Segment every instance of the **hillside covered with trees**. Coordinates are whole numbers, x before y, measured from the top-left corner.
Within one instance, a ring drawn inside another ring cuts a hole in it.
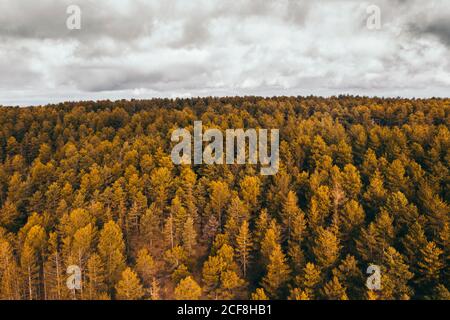
[[[450,299],[450,187],[450,99],[407,100],[341,96],[332,98],[302,97],[259,98],[255,97],[179,99],[84,102],[25,108],[0,107],[0,299],[9,299],[320,299]],[[191,128],[196,120],[202,120],[204,128],[280,128],[280,170],[275,176],[260,176],[257,165],[174,165],[170,159],[172,131],[177,128]],[[71,265],[78,265],[83,273],[81,290],[68,290],[66,268]],[[381,266],[381,291],[366,288],[367,267],[372,264]]]

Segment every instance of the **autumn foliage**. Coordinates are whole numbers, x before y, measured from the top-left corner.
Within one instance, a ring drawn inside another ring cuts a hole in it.
[[[450,299],[450,219],[450,150],[450,99],[409,100],[342,96],[324,99],[315,97],[158,99],[142,101],[109,101],[70,103],[30,108],[0,107],[0,299],[300,299]],[[171,132],[177,128],[191,128],[195,120],[201,120],[204,127],[221,129],[238,128],[280,129],[280,170],[275,176],[261,176],[257,165],[206,165],[176,166],[171,161]],[[382,290],[374,292],[366,287],[366,269],[371,263],[381,266]],[[66,285],[68,265],[78,265],[83,273],[81,290],[69,290]]]

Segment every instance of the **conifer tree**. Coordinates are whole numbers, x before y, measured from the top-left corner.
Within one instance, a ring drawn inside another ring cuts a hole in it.
[[[262,285],[265,291],[272,298],[276,299],[282,297],[285,289],[286,283],[288,282],[290,275],[290,270],[287,264],[285,256],[282,251],[280,245],[276,245],[270,256],[270,261],[267,267],[267,272],[265,276],[262,281]]]
[[[194,254],[197,243],[197,234],[194,227],[194,221],[192,217],[188,217],[184,225],[183,231],[182,234],[183,246],[188,255],[191,256]]]
[[[420,249],[420,258],[418,262],[418,270],[420,273],[419,282],[425,283],[426,285],[433,286],[437,285],[439,282],[440,272],[443,267],[443,264],[440,256],[443,254],[443,250],[436,246],[435,242],[428,242],[424,247]]]
[[[261,192],[260,187],[261,189],[261,182],[259,178],[255,176],[246,176],[241,180],[240,186],[242,198],[245,203],[251,212],[256,212],[259,208],[259,197]]]
[[[201,297],[202,291],[201,287],[198,284],[193,278],[189,276],[184,279],[182,279],[175,289],[175,299],[180,300],[197,300]]]
[[[116,286],[116,298],[119,300],[138,300],[143,298],[144,294],[144,290],[136,273],[129,268],[126,268],[123,272],[120,280]]]
[[[86,275],[86,286],[85,290],[89,300],[94,300],[101,299],[102,295],[106,292],[105,276],[105,272],[103,263],[99,255],[95,253],[96,254],[92,254],[87,262]]]
[[[412,279],[413,275],[410,271],[401,254],[392,247],[388,247],[384,253],[383,262],[381,273],[381,277],[382,289],[381,293],[383,298],[388,300],[393,299],[410,299],[413,293],[411,288],[408,286],[408,282]]]
[[[319,228],[318,233],[314,246],[312,250],[315,257],[316,262],[320,267],[325,269],[331,267],[337,260],[339,256],[340,248],[339,241],[335,234],[330,230]]]
[[[330,300],[348,300],[348,296],[347,296],[345,288],[343,287],[336,276],[333,276],[332,280],[326,283],[323,289],[323,295],[325,299]]]
[[[320,270],[312,263],[307,263],[304,269],[303,274],[297,276],[295,280],[296,283],[299,288],[303,288],[304,291],[310,299],[314,298],[318,287],[322,280]]]
[[[374,172],[370,179],[370,183],[368,187],[366,192],[364,193],[363,198],[368,209],[371,213],[375,213],[381,205],[383,205],[386,198],[386,190],[383,184],[383,179],[380,172],[378,170]]]
[[[104,266],[105,274],[105,280],[109,288],[112,288],[119,279],[120,276],[125,267],[125,258],[124,256],[125,246],[121,229],[114,221],[109,221],[103,228],[100,233],[98,248],[98,252]]]
[[[153,258],[150,254],[148,250],[145,248],[138,251],[135,270],[140,277],[142,279],[143,283],[146,287],[150,287],[153,279],[156,273],[156,264]]]
[[[261,249],[260,247],[261,253],[260,252],[261,257],[263,266],[267,266],[269,264],[272,253],[275,248],[280,245],[280,234],[278,226],[275,221],[276,220],[272,220],[261,242]]]
[[[242,273],[245,278],[246,276],[248,267],[251,261],[252,257],[251,253],[253,244],[251,235],[247,221],[244,221],[241,226],[238,234],[236,238],[237,247],[236,248],[237,259],[241,267]]]
[[[270,300],[269,299],[265,293],[264,289],[262,288],[257,288],[254,293],[251,294],[251,300],[259,301],[268,300]]]
[[[283,206],[283,210],[281,214],[282,219],[284,228],[287,236],[287,240],[290,241],[293,227],[293,222],[296,218],[298,216],[302,214],[301,210],[298,208],[297,203],[297,198],[294,192],[290,191],[287,196],[286,200]]]

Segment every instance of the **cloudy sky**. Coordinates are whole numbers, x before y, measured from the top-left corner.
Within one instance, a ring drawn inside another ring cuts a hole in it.
[[[448,0],[376,0],[366,1],[344,0],[79,0],[0,0],[0,105],[32,105],[71,100],[201,96],[210,95],[324,95],[347,94],[418,97],[449,96],[450,80],[450,4]],[[66,25],[68,17],[67,7],[71,5],[78,5],[81,10],[81,30],[69,30]],[[381,13],[381,28],[376,30],[366,27],[374,12],[366,9],[372,4],[378,5]]]

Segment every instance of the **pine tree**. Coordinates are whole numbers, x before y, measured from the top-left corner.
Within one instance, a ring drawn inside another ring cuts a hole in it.
[[[262,285],[264,289],[268,294],[271,298],[277,299],[282,297],[285,289],[286,283],[288,282],[290,275],[290,271],[286,261],[285,255],[283,253],[280,246],[278,244],[273,250],[270,256],[270,261],[267,267],[267,272],[265,276],[262,281]]]
[[[355,166],[351,164],[347,164],[344,168],[342,175],[342,187],[344,191],[346,198],[350,199],[357,200],[360,195],[362,187],[362,183],[360,175],[358,170]]]
[[[411,289],[408,285],[408,281],[412,279],[413,275],[409,270],[408,265],[404,263],[404,260],[401,254],[392,247],[386,249],[384,254],[381,275],[381,279],[382,289],[381,293],[383,298],[388,300],[395,299],[410,299],[413,293]]]
[[[310,300],[309,296],[308,295],[305,291],[303,291],[298,288],[295,288],[290,291],[289,301],[290,300],[299,300],[297,301],[304,300]]]
[[[7,228],[10,228],[14,226],[16,221],[20,216],[20,212],[17,209],[16,205],[8,200],[4,204],[2,208],[1,206],[0,213],[0,226],[3,226]]]
[[[312,263],[307,263],[304,269],[303,274],[297,276],[295,280],[296,283],[299,288],[302,288],[309,298],[312,299],[314,298],[318,287],[322,280],[320,270]]]
[[[276,247],[280,245],[280,235],[278,226],[275,221],[276,220],[272,220],[261,242],[261,253],[260,253],[262,261],[263,266],[267,266],[268,265],[270,261],[270,257],[273,251]]]
[[[163,234],[165,246],[165,248],[169,248],[173,249],[177,244],[178,246],[178,242],[176,238],[175,231],[174,220],[172,216],[169,216],[166,220],[164,227]]]
[[[364,193],[363,198],[368,209],[373,215],[378,209],[385,201],[387,192],[384,187],[383,183],[383,179],[380,172],[377,169],[370,179],[370,183],[368,187],[366,192]]]
[[[230,191],[228,186],[226,183],[218,181],[218,182],[213,181],[211,184],[210,202],[210,206],[213,214],[215,214],[218,220],[219,224],[219,229],[221,229],[223,221],[222,216],[227,205],[230,199]]]
[[[319,228],[318,233],[314,246],[312,250],[315,257],[316,263],[322,268],[326,269],[332,266],[337,260],[339,256],[340,248],[339,241],[335,234],[329,230],[321,228]]]
[[[182,206],[181,201],[178,196],[175,196],[170,207],[170,215],[173,219],[174,239],[175,237],[177,245],[182,239],[182,236],[185,225],[187,218],[188,218],[186,209]]]
[[[152,282],[151,288],[150,291],[150,296],[151,300],[160,300],[160,289],[158,281],[157,281],[155,277]]]
[[[0,227],[0,299],[5,300],[18,300],[21,298],[20,293],[20,279],[18,276],[18,267],[16,262],[14,258],[14,253],[12,248],[10,244],[7,240],[2,238]]]
[[[440,257],[443,253],[443,250],[436,246],[435,242],[428,242],[424,247],[420,249],[420,258],[418,262],[418,269],[420,273],[419,282],[424,283],[429,286],[436,286],[439,282],[440,272],[444,266]]]
[[[51,300],[60,300],[64,298],[64,274],[62,258],[59,250],[57,234],[53,232],[49,234],[48,247],[49,245],[49,254],[45,263],[44,268],[46,283],[47,291],[47,298]]]
[[[189,276],[182,280],[180,282],[175,289],[175,299],[178,300],[197,300],[201,297],[202,293],[202,289],[201,288],[198,284],[193,278]]]
[[[242,198],[245,203],[251,212],[256,212],[259,208],[259,197],[261,192],[260,187],[261,189],[261,182],[259,178],[255,176],[246,176],[241,180],[240,186]]]
[[[194,221],[192,217],[188,217],[184,225],[182,236],[183,244],[183,246],[188,255],[191,256],[195,253],[195,249],[197,244],[197,234],[195,230],[194,223]]]
[[[362,296],[364,288],[362,287],[363,281],[363,277],[361,269],[358,265],[357,260],[352,255],[347,255],[345,259],[341,261],[338,267],[332,270],[332,274],[336,277],[343,286],[347,288],[346,293],[350,299],[357,299]]]
[[[147,211],[143,215],[140,220],[140,237],[143,243],[148,243],[149,246],[152,247],[154,243],[160,239],[161,235],[161,221],[162,211],[153,203]]]
[[[408,229],[406,234],[401,241],[405,258],[408,263],[411,267],[412,270],[416,272],[418,259],[420,254],[420,249],[427,245],[427,239],[424,231],[420,222],[416,220]]]
[[[260,301],[269,300],[269,299],[265,293],[264,289],[262,288],[257,288],[254,293],[251,294],[251,300],[258,301]]]
[[[236,238],[237,247],[236,248],[237,259],[241,267],[242,272],[244,277],[246,277],[248,266],[250,263],[252,258],[251,253],[253,244],[251,235],[247,221],[244,221],[241,226],[238,234]]]
[[[86,275],[86,286],[85,290],[87,294],[88,300],[97,300],[97,299],[101,300],[102,294],[105,294],[106,288],[105,279],[105,275],[104,266],[100,257],[98,254],[92,254],[87,262]]]
[[[247,208],[243,202],[242,202],[238,196],[234,196],[231,200],[230,204],[227,211],[227,220],[225,226],[225,231],[229,237],[234,244],[237,234],[239,233],[239,229],[243,221],[248,220],[250,216]]]
[[[138,300],[143,298],[144,294],[144,290],[136,273],[129,268],[126,268],[122,273],[121,280],[117,283],[116,287],[116,298],[119,300]]]
[[[139,251],[137,255],[136,266],[136,271],[142,280],[144,285],[147,287],[150,287],[157,270],[156,268],[156,264],[153,258],[150,254],[148,250],[144,248]]]
[[[39,283],[40,283],[40,276],[42,268],[42,254],[46,244],[46,234],[44,229],[39,225],[35,225],[29,229],[22,250],[20,259],[22,271],[25,280],[26,290],[26,295],[29,300],[40,299],[41,295]]]
[[[290,191],[287,196],[286,200],[283,206],[283,210],[281,214],[281,216],[283,223],[284,228],[287,236],[287,240],[290,241],[291,239],[291,235],[293,227],[293,222],[296,218],[298,216],[302,214],[301,210],[298,208],[297,203],[297,198],[294,192]]]
[[[342,214],[339,215],[339,225],[342,237],[345,241],[356,236],[356,231],[358,231],[363,224],[365,219],[365,213],[362,207],[358,202],[354,200],[349,200],[351,201],[346,202],[344,206]]]
[[[109,221],[103,228],[101,231],[98,246],[98,252],[104,266],[105,272],[105,280],[109,288],[112,288],[119,279],[120,276],[125,267],[125,258],[124,256],[125,246],[121,229],[114,221]]]
[[[348,300],[348,296],[347,296],[345,288],[343,287],[336,276],[334,276],[330,281],[326,283],[323,289],[323,295],[325,299],[330,300]]]
[[[216,256],[210,256],[203,266],[202,275],[203,275],[204,291],[209,297],[216,299],[232,299],[237,295],[244,284],[244,280],[240,279],[236,272],[237,270],[237,266],[234,261],[234,249],[225,243],[217,252]]]
[[[255,249],[260,249],[260,245],[263,239],[270,224],[271,219],[270,218],[268,213],[266,209],[262,209],[256,221],[255,232],[254,231],[255,241]]]

